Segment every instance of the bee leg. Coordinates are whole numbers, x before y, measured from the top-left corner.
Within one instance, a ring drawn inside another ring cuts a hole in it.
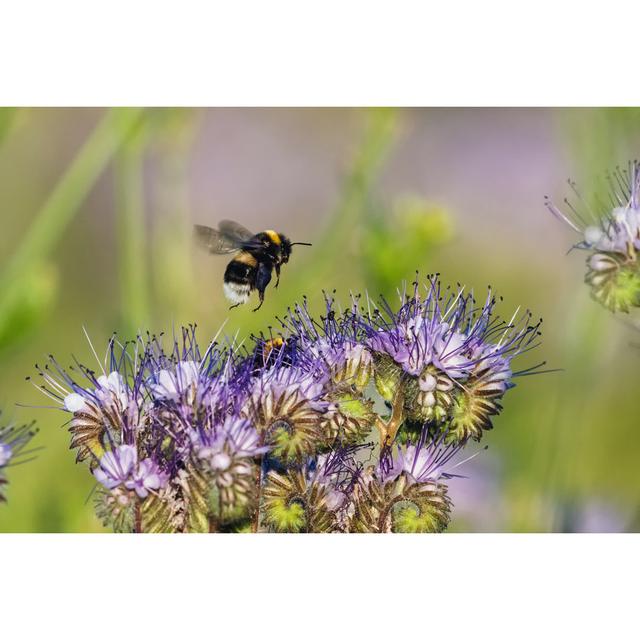
[[[275,265],[276,279],[276,284],[275,282],[274,288],[278,288],[280,277],[280,265],[278,264]]]
[[[241,305],[243,303],[237,303],[235,304],[230,306],[229,309],[230,310],[235,308]]]
[[[271,266],[262,262],[258,267],[258,271],[256,277],[256,285],[255,287],[258,291],[260,303],[253,311],[257,311],[262,305],[264,301],[264,292],[271,279]]]
[[[258,306],[254,309],[253,310],[254,312],[258,311],[261,307],[264,301],[264,296],[263,292],[260,292],[259,297],[260,297],[260,301]]]

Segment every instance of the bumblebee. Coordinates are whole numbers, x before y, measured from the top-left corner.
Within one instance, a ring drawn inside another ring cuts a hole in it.
[[[195,237],[199,244],[213,254],[238,253],[227,265],[224,276],[224,293],[228,300],[234,303],[230,308],[231,309],[247,302],[252,291],[257,289],[259,297],[259,305],[253,311],[257,311],[263,304],[265,291],[271,280],[273,271],[276,273],[276,289],[279,283],[281,266],[289,261],[291,254],[291,247],[295,245],[312,246],[308,243],[299,242],[293,243],[284,235],[272,230],[268,230],[254,234],[236,222],[226,220],[220,222],[217,229],[195,224]]]
[[[295,337],[285,339],[281,336],[277,336],[270,339],[259,339],[255,352],[256,360],[261,363],[261,370],[269,368],[277,363],[281,366],[291,366],[294,362],[297,356],[297,341]]]

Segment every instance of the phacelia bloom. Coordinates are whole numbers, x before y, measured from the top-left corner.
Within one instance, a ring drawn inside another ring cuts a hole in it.
[[[592,296],[611,311],[629,312],[630,308],[640,306],[640,267],[637,254],[640,249],[640,165],[635,161],[625,169],[617,168],[612,175],[607,176],[610,189],[608,203],[591,206],[584,200],[571,181],[569,183],[576,197],[576,202],[564,201],[565,209],[561,209],[547,199],[546,206],[554,215],[581,235],[581,240],[573,247],[588,251],[586,282],[590,287]]]
[[[273,471],[268,473],[264,490],[264,523],[270,531],[285,533],[298,533],[309,532],[324,533],[346,531],[348,520],[352,507],[352,497],[363,466],[356,461],[355,455],[359,448],[352,447],[334,450],[318,457],[301,469],[292,469],[286,473]]]
[[[356,531],[365,532],[429,533],[445,530],[450,520],[451,502],[447,495],[447,487],[445,481],[453,475],[445,470],[449,462],[462,448],[461,444],[445,445],[443,435],[435,441],[425,428],[415,445],[399,446],[393,453],[389,450],[384,453],[377,467],[369,467],[356,492],[355,506],[351,524]]]
[[[121,346],[114,335],[109,342],[104,362],[95,357],[102,374],[98,375],[91,369],[79,363],[68,372],[51,356],[44,368],[36,367],[42,383],[39,388],[50,398],[59,404],[62,410],[71,414],[69,429],[71,433],[71,448],[77,450],[76,461],[88,460],[92,467],[107,450],[110,443],[119,444],[125,441],[132,441],[144,415],[145,395],[145,383],[142,370],[134,365],[139,362],[144,348],[141,342]]]
[[[462,288],[443,290],[436,277],[402,295],[396,311],[384,300],[377,306],[354,295],[345,309],[326,296],[324,315],[311,314],[306,300],[280,319],[279,333],[259,334],[246,349],[217,336],[200,352],[193,326],[164,346],[166,338],[151,336],[122,344],[113,336],[104,359],[98,359],[99,374],[80,364],[66,371],[53,359],[40,371],[43,391],[70,415],[71,445],[80,461],[86,461],[98,483],[95,503],[98,516],[116,531],[159,532],[267,531],[288,532],[438,532],[447,527],[452,506],[447,494],[451,458],[472,439],[479,440],[501,408],[500,402],[520,372],[512,364],[518,356],[536,345],[539,323],[533,325],[527,312],[502,321],[495,313],[496,301],[491,292],[481,304]]]
[[[199,379],[199,373],[198,364],[193,361],[180,361],[176,365],[174,370],[168,369],[160,369],[157,373],[157,382],[152,382],[152,391],[156,398],[165,398],[175,400],[186,394],[193,396],[195,393]]]
[[[250,383],[250,395],[242,411],[243,415],[254,422],[255,426],[263,436],[264,442],[272,448],[273,454],[286,463],[293,461],[301,462],[306,456],[312,455],[323,445],[322,430],[322,422],[331,407],[325,396],[326,376],[320,368],[306,370],[300,367],[291,367],[284,365],[276,365],[260,372]]]
[[[469,438],[479,440],[484,430],[492,428],[491,417],[501,410],[500,399],[513,384],[512,380],[519,372],[512,370],[511,361],[536,343],[540,322],[532,324],[530,313],[516,314],[507,322],[495,315],[496,300],[490,290],[483,304],[478,305],[473,295],[461,289],[443,291],[437,279],[430,279],[422,294],[419,285],[415,283],[412,295],[403,294],[399,311],[395,313],[384,300],[381,310],[369,311],[360,318],[370,348],[374,354],[376,387],[384,399],[396,406],[396,423],[406,418],[420,425],[429,423],[447,431],[449,440],[463,441]],[[393,437],[396,431],[395,426],[393,432],[385,435]]]
[[[8,482],[4,473],[9,467],[29,461],[35,449],[27,450],[27,446],[35,434],[35,430],[33,424],[16,427],[12,425],[0,427],[0,502],[6,501],[4,490]]]
[[[149,493],[163,487],[166,483],[168,478],[167,474],[162,472],[154,461],[149,458],[139,461],[135,447],[128,445],[121,445],[112,451],[107,452],[99,461],[99,465],[93,472],[97,480],[108,489],[113,489],[122,485],[128,489],[135,491],[139,498],[146,498]]]
[[[250,421],[244,419],[229,416],[223,425],[210,430],[192,431],[192,443],[195,460],[207,478],[216,495],[212,500],[212,510],[215,514],[217,523],[225,523],[239,519],[251,509],[255,508],[255,476],[260,470],[254,461],[269,451],[269,447],[261,444],[261,437]]]

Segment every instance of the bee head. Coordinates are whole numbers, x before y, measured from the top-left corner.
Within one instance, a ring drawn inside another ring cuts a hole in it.
[[[279,234],[281,239],[280,250],[280,260],[283,264],[288,262],[291,255],[293,245],[298,245],[311,246],[311,243],[297,242],[291,242],[287,237],[282,234]]]
[[[292,244],[290,240],[285,236],[283,234],[279,234],[281,240],[280,249],[280,261],[283,265],[289,261],[291,254],[291,248]]]

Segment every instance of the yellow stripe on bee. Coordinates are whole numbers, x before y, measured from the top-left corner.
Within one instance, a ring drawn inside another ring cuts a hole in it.
[[[268,235],[268,236],[274,244],[279,245],[281,244],[281,240],[279,235],[276,231],[272,230],[266,230],[264,233]]]
[[[255,257],[248,252],[242,251],[235,256],[232,261],[240,262],[249,266],[253,267],[257,266],[257,261]]]

